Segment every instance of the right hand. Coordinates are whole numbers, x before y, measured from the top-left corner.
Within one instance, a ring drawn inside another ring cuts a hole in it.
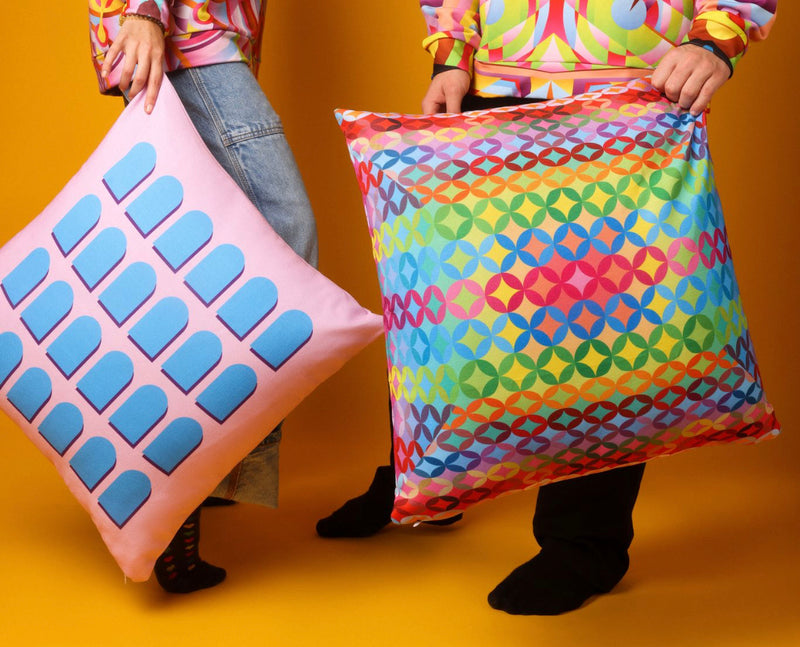
[[[422,101],[422,109],[425,114],[430,114],[442,112],[456,113],[461,111],[461,102],[471,86],[471,77],[469,73],[460,69],[450,69],[435,75],[432,79],[428,89]]]
[[[134,16],[125,20],[107,53],[101,69],[101,76],[106,79],[113,64],[119,55],[123,57],[119,87],[123,92],[127,91],[130,100],[146,87],[145,110],[149,115],[152,111],[160,89],[163,73],[162,65],[164,54],[164,36],[159,26],[147,20],[139,19]]]

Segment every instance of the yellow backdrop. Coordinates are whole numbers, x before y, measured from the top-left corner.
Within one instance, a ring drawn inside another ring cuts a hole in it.
[[[39,456],[6,417],[0,418],[0,573],[1,643],[35,645],[154,644],[156,634],[172,645],[195,627],[200,645],[225,644],[232,620],[243,634],[279,644],[384,644],[387,630],[400,628],[410,642],[419,631],[446,644],[529,640],[531,632],[562,645],[607,644],[623,639],[649,645],[797,645],[796,597],[800,456],[798,392],[798,257],[800,230],[796,56],[800,7],[795,0],[784,0],[772,38],[754,46],[714,102],[710,118],[712,148],[739,280],[767,390],[786,431],[778,440],[755,447],[714,448],[658,462],[648,470],[636,516],[639,538],[634,546],[634,569],[620,595],[599,601],[565,621],[516,620],[487,608],[484,594],[512,568],[535,552],[528,526],[535,496],[524,494],[476,508],[460,529],[434,535],[395,529],[366,543],[326,542],[313,538],[313,521],[368,483],[373,466],[386,459],[389,445],[383,348],[377,342],[314,393],[287,421],[284,445],[282,510],[262,512],[249,507],[212,513],[204,551],[219,556],[232,575],[225,586],[184,603],[161,597],[155,585],[125,586],[89,523]],[[282,118],[309,192],[318,222],[322,271],[376,312],[381,305],[358,188],[332,110],[337,107],[404,112],[417,111],[429,77],[431,63],[419,46],[425,27],[414,0],[333,0],[302,3],[270,0],[260,82]],[[121,100],[99,96],[90,62],[84,2],[52,2],[6,11],[2,53],[0,245],[18,231],[51,200],[95,148],[122,108]],[[94,642],[76,629],[76,620],[112,629],[118,621],[130,628],[126,639]],[[431,590],[450,600],[450,610],[416,615],[420,585],[423,608],[433,601]],[[424,561],[421,551],[478,565],[467,571]],[[632,624],[653,638],[643,643],[621,629]],[[97,608],[74,601],[77,591],[99,601]],[[685,604],[682,623],[667,622],[673,610]]]

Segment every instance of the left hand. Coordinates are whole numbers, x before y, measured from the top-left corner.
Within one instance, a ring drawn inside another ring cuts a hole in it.
[[[131,100],[141,91],[146,88],[145,105],[145,112],[150,115],[155,104],[163,78],[164,35],[161,29],[152,22],[140,19],[134,15],[129,17],[121,26],[117,37],[107,52],[101,71],[102,78],[107,78],[117,57],[122,56],[119,87]]]
[[[702,113],[707,107],[713,95],[730,77],[730,68],[713,53],[699,46],[693,45],[685,45],[673,49],[662,58],[652,75],[652,84],[670,100],[679,104],[681,108],[696,116]]]

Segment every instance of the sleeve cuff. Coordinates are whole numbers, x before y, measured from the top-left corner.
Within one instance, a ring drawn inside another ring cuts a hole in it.
[[[744,53],[749,41],[745,22],[739,15],[721,11],[708,11],[695,17],[692,28],[688,35],[688,42],[702,41],[703,46],[707,43],[713,45],[715,54],[719,51],[729,62],[732,69]]]
[[[450,68],[454,67],[472,73],[472,62],[474,50],[470,45],[463,41],[453,38],[436,34],[428,38],[423,41],[423,46],[432,54],[434,61],[434,65],[446,66]]]
[[[729,78],[733,75],[734,67],[731,60],[717,45],[714,41],[699,39],[695,39],[683,43],[679,46],[693,45],[704,49],[712,53],[722,60],[726,64],[729,69]]]

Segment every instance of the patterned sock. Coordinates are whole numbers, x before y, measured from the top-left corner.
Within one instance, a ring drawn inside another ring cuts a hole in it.
[[[224,569],[212,565],[200,559],[199,554],[200,526],[200,507],[187,518],[167,548],[157,560],[155,566],[156,578],[163,589],[171,593],[188,593],[198,590],[212,587],[220,583],[225,579],[226,573]]]
[[[596,560],[600,558],[590,557],[582,551],[565,551],[554,549],[543,549],[540,553],[511,572],[488,596],[490,607],[516,615],[556,615],[577,609],[592,596],[609,592],[622,578],[627,568],[627,562],[623,565],[612,558],[607,564],[601,560],[590,563],[589,559]]]

